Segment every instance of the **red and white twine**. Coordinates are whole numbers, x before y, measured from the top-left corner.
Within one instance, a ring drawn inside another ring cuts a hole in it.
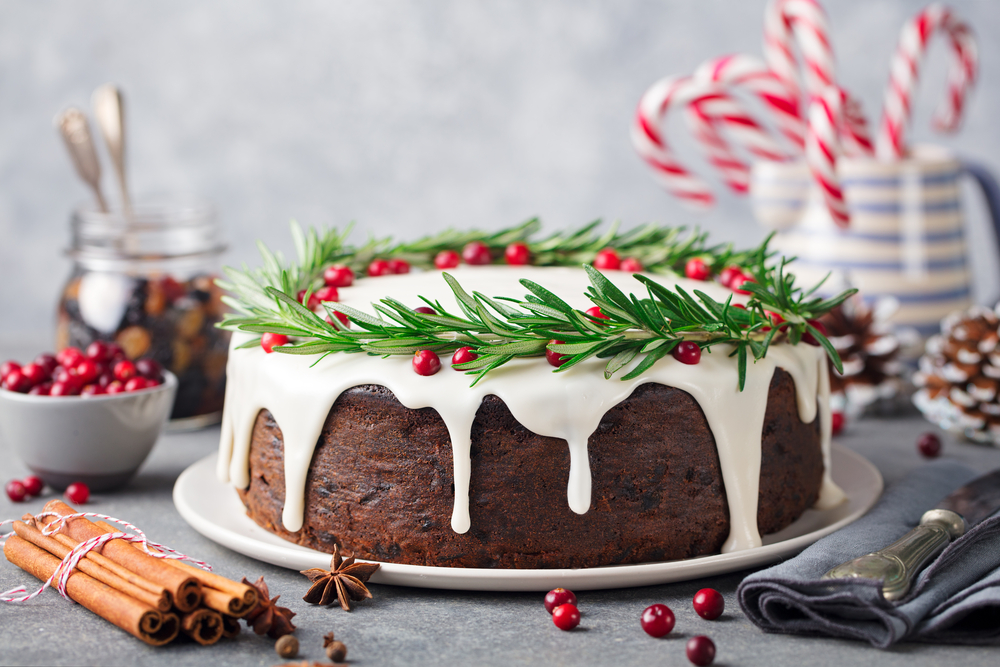
[[[50,536],[58,532],[66,521],[77,518],[95,518],[116,523],[132,533],[112,532],[93,537],[75,546],[63,559],[51,576],[35,592],[29,593],[24,585],[0,593],[0,602],[23,602],[38,596],[47,588],[54,585],[64,598],[71,600],[66,591],[67,584],[79,561],[93,550],[98,550],[109,541],[117,539],[140,544],[143,551],[153,557],[188,561],[204,570],[212,570],[211,566],[163,545],[150,541],[142,530],[128,522],[109,516],[91,512],[60,515],[54,512],[44,512],[34,516],[35,520],[47,517],[57,517],[54,521],[44,526],[39,525],[39,530],[43,535]],[[9,532],[0,535],[0,543],[14,533]],[[15,520],[0,521],[0,526],[13,524]]]

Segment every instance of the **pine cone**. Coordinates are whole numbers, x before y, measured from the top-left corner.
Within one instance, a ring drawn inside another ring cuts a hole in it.
[[[1000,320],[996,311],[977,306],[964,312],[951,315],[942,321],[942,333],[927,340],[924,354],[919,361],[919,372],[914,375],[914,383],[920,388],[914,396],[914,402],[930,421],[946,429],[962,431],[968,438],[982,442],[1000,442],[1000,335],[998,331]]]
[[[899,341],[891,332],[891,326],[877,315],[877,309],[868,307],[859,298],[854,298],[829,312],[821,318],[829,339],[840,355],[843,365],[843,374],[838,373],[831,363],[830,368],[831,392],[844,396],[850,412],[860,412],[877,400],[890,398],[896,394],[899,388],[900,364],[897,359]]]

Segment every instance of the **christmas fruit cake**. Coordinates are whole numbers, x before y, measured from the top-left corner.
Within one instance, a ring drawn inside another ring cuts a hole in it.
[[[560,256],[552,240],[506,244],[507,266],[478,266],[505,252],[503,234],[481,240],[480,261],[466,245],[464,266],[424,239],[417,255],[404,246],[382,251],[397,262],[338,248],[336,235],[297,234],[302,262],[284,269],[265,249],[265,267],[255,272],[229,272],[230,304],[242,311],[224,325],[236,330],[230,355],[218,475],[237,489],[252,520],[289,541],[330,553],[335,545],[364,559],[421,565],[494,568],[573,568],[669,560],[759,547],[762,535],[785,528],[811,506],[830,507],[844,498],[830,478],[830,409],[825,339],[812,319],[833,306],[793,290],[767,292],[775,283],[792,286],[780,269],[763,267],[767,247],[740,255],[706,248],[702,236],[684,246],[673,231],[653,227],[662,235],[631,246],[613,233],[599,242],[634,252],[632,269],[653,265],[652,284],[622,269],[614,249],[589,254],[598,271],[581,269],[579,248]],[[368,267],[368,277],[352,281],[347,268],[325,266],[331,256]],[[437,259],[425,272],[407,273],[416,257]],[[529,257],[549,266],[524,266]],[[662,273],[671,267],[693,277]]]

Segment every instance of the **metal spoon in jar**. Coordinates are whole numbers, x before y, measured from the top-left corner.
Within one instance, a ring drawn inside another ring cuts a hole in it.
[[[116,173],[120,188],[124,213],[128,215],[131,211],[130,197],[126,183],[125,160],[125,135],[123,97],[120,89],[111,83],[98,87],[93,93],[91,102],[96,121],[105,140],[112,163]]]
[[[55,123],[66,145],[75,168],[80,177],[90,186],[95,196],[99,210],[103,212],[108,212],[108,207],[101,191],[100,182],[100,166],[86,116],[82,111],[72,106],[56,116]]]

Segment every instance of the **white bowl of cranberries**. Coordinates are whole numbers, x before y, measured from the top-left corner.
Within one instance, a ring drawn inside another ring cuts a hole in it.
[[[94,491],[104,491],[123,486],[134,474],[152,449],[170,414],[178,380],[152,359],[128,360],[117,345],[97,340],[84,351],[70,347],[54,355],[42,354],[30,363],[6,362],[0,365],[0,435],[17,453],[31,471],[51,487],[61,490],[76,482],[81,482]]]

